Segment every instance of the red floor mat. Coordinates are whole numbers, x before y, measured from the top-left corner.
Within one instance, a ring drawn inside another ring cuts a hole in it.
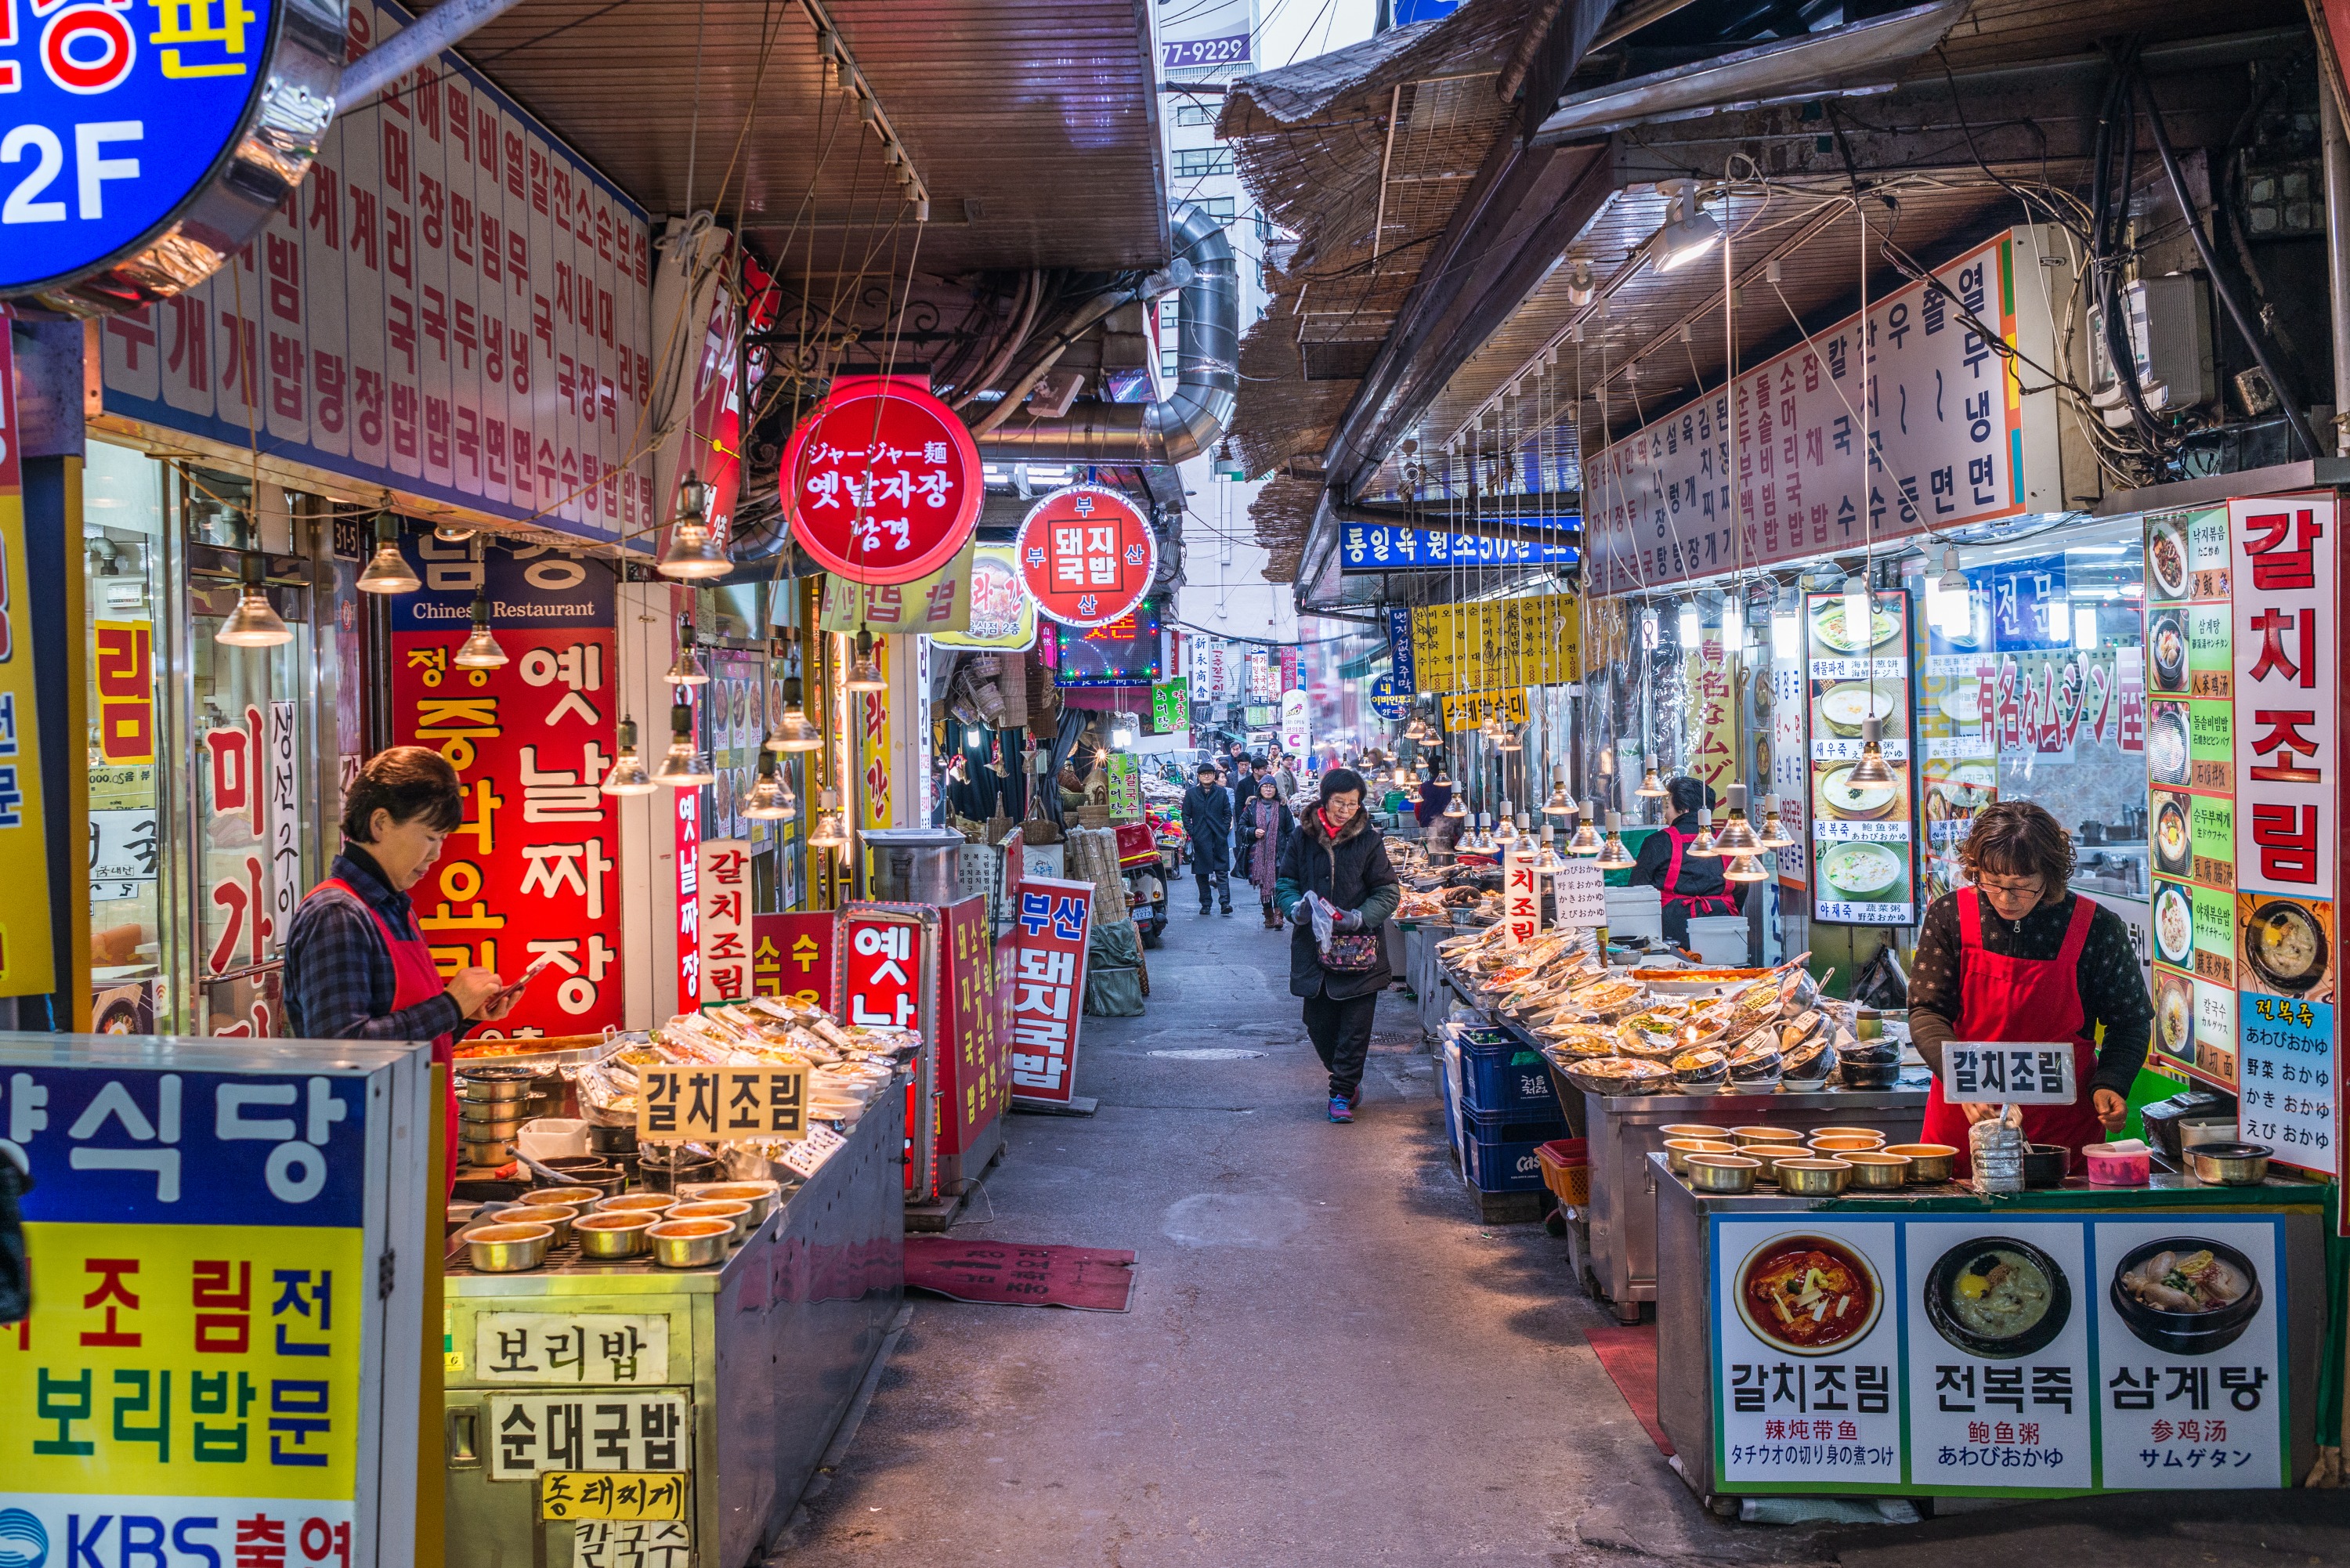
[[[1600,1326],[1585,1329],[1586,1340],[1635,1415],[1661,1452],[1669,1457],[1675,1451],[1659,1426],[1658,1405],[1658,1331],[1654,1323],[1636,1325]]]
[[[905,1242],[906,1286],[967,1303],[1031,1306],[1058,1306],[1087,1310],[1122,1312],[1128,1309],[1135,1252],[1066,1246],[1042,1246],[947,1237],[907,1237]]]

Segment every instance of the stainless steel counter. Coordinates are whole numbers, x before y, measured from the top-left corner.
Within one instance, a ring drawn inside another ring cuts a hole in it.
[[[683,1473],[691,1568],[736,1568],[757,1560],[798,1501],[865,1376],[903,1294],[902,1125],[889,1090],[827,1161],[717,1268],[674,1272],[640,1261],[599,1264],[577,1259],[533,1273],[485,1275],[453,1262],[445,1281],[447,1561],[453,1568],[565,1568],[575,1562],[574,1523],[541,1520],[542,1475],[555,1470]]]
[[[1734,1094],[1609,1096],[1584,1094],[1581,1103],[1590,1165],[1589,1255],[1600,1288],[1624,1323],[1638,1321],[1641,1303],[1659,1300],[1655,1188],[1648,1157],[1662,1153],[1665,1125],[1693,1123],[1717,1126],[1765,1125],[1798,1129],[1853,1124],[1882,1131],[1890,1144],[1918,1140],[1931,1078],[1921,1067],[1891,1090],[1828,1089],[1752,1095]]]

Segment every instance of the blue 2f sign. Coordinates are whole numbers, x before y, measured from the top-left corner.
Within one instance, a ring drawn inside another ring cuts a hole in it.
[[[250,238],[306,171],[331,112],[345,31],[347,0],[0,0],[0,296],[78,315],[136,307],[198,283]]]

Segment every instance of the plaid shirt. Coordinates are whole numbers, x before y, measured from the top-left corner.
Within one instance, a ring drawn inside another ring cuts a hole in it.
[[[374,860],[359,846],[348,845],[329,872],[353,890],[321,887],[302,902],[293,921],[286,950],[284,1001],[294,1038],[354,1038],[428,1043],[442,1034],[461,1033],[466,1023],[456,1000],[445,992],[405,1010],[392,1010],[398,983],[390,955],[370,909],[395,932],[416,938],[410,898],[390,888]]]

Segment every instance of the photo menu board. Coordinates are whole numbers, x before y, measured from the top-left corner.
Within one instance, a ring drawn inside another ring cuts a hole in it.
[[[1814,921],[1826,924],[1906,926],[1917,923],[1916,832],[1911,771],[1908,598],[1903,591],[1874,593],[1869,627],[1849,627],[1843,593],[1806,595],[1804,624]],[[1855,785],[1850,777],[1862,754],[1864,722],[1873,713],[1882,723],[1882,747],[1893,777],[1887,784]]]

